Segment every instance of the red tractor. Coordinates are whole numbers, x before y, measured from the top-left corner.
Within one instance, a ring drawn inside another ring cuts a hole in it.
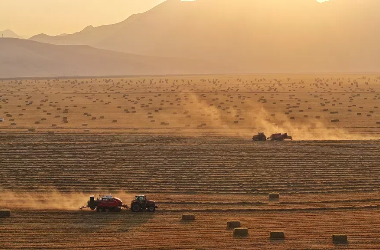
[[[131,210],[134,212],[138,212],[142,211],[147,210],[150,212],[155,212],[155,210],[157,207],[155,201],[148,200],[145,195],[136,195],[134,200],[131,201]]]
[[[99,196],[96,200],[94,196],[90,196],[90,200],[87,202],[87,206],[85,206],[81,207],[81,209],[89,207],[91,210],[95,210],[95,208],[97,212],[120,212],[123,208],[127,208],[127,206],[122,204],[122,200],[116,197],[112,197],[111,195],[106,195],[100,198]]]
[[[287,139],[290,140],[292,140],[292,136],[290,136],[286,133],[283,134],[279,133],[275,133],[277,134],[273,134],[269,137],[266,139],[273,141],[283,141]]]

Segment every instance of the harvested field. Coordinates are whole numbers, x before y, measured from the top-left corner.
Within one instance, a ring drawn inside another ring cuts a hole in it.
[[[27,131],[34,128],[38,132],[45,131],[68,132],[83,132],[87,130],[95,133],[112,132],[168,133],[177,135],[190,134],[227,134],[244,137],[251,136],[253,131],[265,131],[269,134],[285,130],[299,140],[308,139],[365,139],[380,138],[379,129],[380,110],[378,108],[380,100],[380,80],[378,76],[372,75],[361,76],[349,75],[342,76],[330,75],[321,76],[285,75],[250,75],[245,76],[200,76],[172,77],[89,79],[38,79],[0,80],[0,118],[4,119],[0,126],[1,131]]]
[[[322,78],[307,76],[290,78],[283,76],[231,76],[109,79],[3,80],[0,90],[0,118],[5,119],[0,124],[0,188],[4,197],[0,200],[0,209],[11,209],[11,217],[0,218],[0,249],[289,249],[377,249],[380,244],[380,204],[379,192],[380,160],[379,94],[380,90],[379,78],[375,76],[326,76]],[[144,194],[157,202],[158,208],[155,213],[133,213],[128,210],[117,213],[99,213],[79,210],[91,194],[112,193],[128,204],[135,194]],[[293,136],[294,141],[276,142],[252,142],[251,136],[259,132],[287,132]],[[247,237],[234,237],[231,229],[225,228],[228,221],[238,221],[250,231]],[[348,244],[334,244],[332,234],[347,234]],[[274,241],[269,239],[270,232],[285,232],[286,240]],[[182,221],[182,214],[193,214],[196,220]],[[268,194],[279,194],[281,199],[269,199]]]

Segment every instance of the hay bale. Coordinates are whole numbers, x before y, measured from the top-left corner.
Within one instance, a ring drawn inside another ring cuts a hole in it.
[[[339,119],[334,119],[330,121],[333,123],[339,122]]]
[[[280,194],[278,193],[270,193],[269,195],[269,199],[272,200],[278,200],[280,196]]]
[[[244,228],[240,227],[239,228],[235,228],[233,232],[233,236],[236,237],[247,237],[248,235],[248,228]]]
[[[182,220],[188,221],[192,221],[195,220],[195,215],[193,214],[183,214],[182,216]]]
[[[228,229],[232,229],[241,227],[241,225],[240,221],[228,221],[227,223],[227,227]]]
[[[270,239],[275,240],[281,240],[285,239],[285,235],[284,232],[277,231],[273,231],[271,232],[270,233]]]
[[[37,130],[34,128],[29,128],[28,131],[31,132],[35,132]]]
[[[348,241],[347,235],[341,234],[336,234],[332,235],[333,242],[336,243],[347,243]]]
[[[12,216],[11,215],[11,211],[7,209],[1,209],[0,212],[0,218],[4,218]]]

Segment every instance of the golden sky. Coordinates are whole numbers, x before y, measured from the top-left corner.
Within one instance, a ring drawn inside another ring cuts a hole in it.
[[[122,21],[132,14],[144,12],[165,0],[0,0],[0,30],[10,29],[19,35],[29,37],[41,33],[52,35],[58,35],[64,33],[72,33],[81,30],[89,25],[97,26],[115,23]]]
[[[19,35],[27,37],[42,33],[50,35],[58,35],[64,33],[73,33],[81,30],[89,25],[97,26],[116,23],[124,20],[133,14],[147,11],[158,4],[166,0],[0,0],[0,31],[10,29]],[[320,2],[324,2],[329,0],[316,0]]]

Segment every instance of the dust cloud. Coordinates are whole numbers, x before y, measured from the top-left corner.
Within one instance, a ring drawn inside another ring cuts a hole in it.
[[[2,191],[2,198],[0,202],[0,207],[10,209],[22,209],[45,210],[78,210],[81,206],[87,205],[90,195],[95,195],[96,198],[99,194],[92,194],[88,193],[76,192],[63,193],[58,191],[40,192],[22,192]],[[110,193],[102,193],[102,195],[106,195],[110,194],[114,197],[122,198],[123,204],[128,204],[132,200],[134,196],[123,192],[114,192]]]
[[[283,113],[278,111],[269,112],[262,103],[254,103],[250,100],[245,100],[244,108],[239,109],[233,108],[234,104],[229,104],[228,112],[219,108],[215,105],[205,100],[201,100],[195,93],[188,94],[188,98],[191,102],[191,106],[187,106],[185,112],[191,113],[191,124],[206,124],[203,129],[211,128],[216,130],[220,129],[225,136],[231,135],[246,138],[250,138],[259,132],[264,132],[268,137],[272,134],[277,133],[287,133],[292,136],[296,140],[358,140],[373,139],[375,138],[366,137],[362,135],[351,133],[342,128],[338,128],[332,122],[328,127],[326,124],[321,113],[316,113],[316,115],[321,115],[320,119],[313,118],[309,117],[305,119],[300,119],[297,121],[298,117],[293,120]],[[240,118],[244,118],[243,125],[237,125],[233,123]],[[184,120],[177,120],[176,125],[184,126]]]

